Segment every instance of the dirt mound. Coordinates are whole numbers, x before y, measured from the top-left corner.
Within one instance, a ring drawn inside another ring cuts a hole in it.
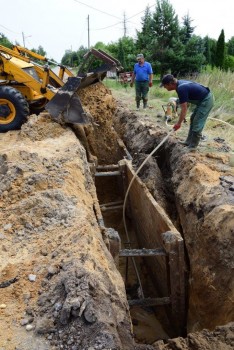
[[[116,349],[133,349],[132,333],[123,281],[115,266],[110,254],[105,244],[95,211],[96,194],[94,185],[83,148],[70,129],[60,126],[44,116],[34,116],[18,131],[2,134],[0,138],[1,159],[0,176],[1,211],[0,215],[1,264],[0,348],[7,350],[24,349],[87,349],[93,346],[95,350],[110,347]]]
[[[187,338],[178,338],[169,340],[166,345],[161,341],[154,343],[156,350],[195,350],[199,349],[204,350],[229,350],[233,349],[234,343],[234,323],[231,323],[225,326],[216,327],[215,332],[209,332],[208,330],[204,330],[201,332],[194,333],[190,333]]]
[[[89,113],[92,117],[94,124],[85,128],[88,143],[92,154],[98,157],[98,163],[107,165],[112,163],[115,164],[122,158],[121,151],[118,141],[119,137],[113,127],[113,118],[116,108],[116,102],[113,97],[110,90],[109,90],[101,83],[97,83],[79,91],[79,96],[85,111]]]

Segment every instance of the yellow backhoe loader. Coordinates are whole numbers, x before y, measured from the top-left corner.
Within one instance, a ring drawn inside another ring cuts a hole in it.
[[[103,79],[108,70],[121,70],[122,68],[119,61],[101,50],[92,49],[84,56],[84,60],[76,76],[65,66],[50,61],[45,57],[19,46],[15,46],[12,50],[0,45],[0,132],[19,129],[30,113],[38,113],[44,109],[48,111],[55,121],[62,122],[85,124],[89,121],[83,109],[77,93],[78,90]],[[92,70],[92,63],[94,58],[106,62],[101,66]],[[56,73],[49,67],[48,63],[52,63],[57,66],[58,73]],[[39,64],[37,60],[46,62],[46,65]]]

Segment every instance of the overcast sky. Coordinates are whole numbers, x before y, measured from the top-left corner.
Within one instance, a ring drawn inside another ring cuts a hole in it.
[[[135,37],[136,33],[136,29],[141,30],[141,19],[144,15],[145,9],[148,3],[154,13],[156,1],[150,0],[146,1],[126,0],[49,0],[0,0],[1,15],[0,18],[0,32],[4,33],[14,44],[16,40],[23,47],[23,37],[27,48],[37,48],[40,44],[47,53],[47,58],[53,58],[59,63],[66,49],[76,51],[82,45],[88,48],[88,21],[89,23],[89,34],[90,46],[94,46],[96,42],[101,41],[105,43],[115,42],[124,35],[124,15],[126,19],[126,35]],[[208,36],[217,40],[223,28],[226,42],[234,35],[233,6],[233,0],[169,0],[173,7],[181,23],[183,16],[187,14],[193,19],[192,26],[196,27],[194,33],[203,37]]]

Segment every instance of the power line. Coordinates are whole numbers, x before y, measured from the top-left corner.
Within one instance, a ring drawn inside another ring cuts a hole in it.
[[[144,10],[146,9],[143,10],[132,16],[128,18],[127,17],[127,21],[132,18],[146,11]],[[149,9],[154,6],[156,5],[154,4],[150,6],[147,6]]]
[[[93,7],[80,1],[76,0],[73,0],[76,2],[88,7],[89,8],[90,8],[99,12],[115,18],[120,19],[120,18],[114,15],[110,14],[106,12]]]
[[[98,9],[91,6],[78,0],[74,0],[74,1],[94,10],[107,15],[118,19],[122,19],[121,18]],[[124,23],[128,22],[130,19],[135,17],[144,12],[145,12],[145,9],[137,13],[130,17],[126,18],[126,15],[124,18]],[[102,30],[110,28],[121,23],[123,23],[123,20],[120,21],[122,22],[118,22],[112,25],[106,27],[93,29],[91,30]],[[156,5],[156,3],[152,4],[154,5],[147,6],[149,9]]]
[[[121,22],[118,22],[114,24],[110,25],[106,27],[92,29],[92,31],[95,30],[95,31],[100,30],[104,30],[115,26],[121,23],[124,23],[125,26],[128,21],[129,23],[129,20],[135,17],[144,12],[145,12],[145,9],[141,11],[130,17],[126,18],[126,16],[124,13],[124,20],[121,20]],[[150,8],[156,5],[154,4],[150,6],[148,6],[149,10]],[[74,0],[74,1],[78,1],[79,2],[78,0]],[[130,23],[132,23],[131,20]],[[118,18],[117,16],[116,18]]]
[[[13,31],[10,29],[2,25],[0,25],[2,27],[6,30],[11,32],[15,34],[21,34],[21,33]]]
[[[122,21],[120,22],[118,22],[112,25],[105,27],[101,28],[97,28],[91,30],[93,31],[102,30],[110,28],[122,23],[124,22]]]

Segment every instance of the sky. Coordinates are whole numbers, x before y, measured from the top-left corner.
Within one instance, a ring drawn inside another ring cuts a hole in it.
[[[0,20],[0,33],[3,33],[8,39],[14,43],[17,41],[21,46],[25,46],[30,49],[34,48],[36,49],[41,45],[46,52],[46,56],[60,62],[66,50],[70,50],[77,51],[81,45],[87,48],[89,43],[91,48],[98,42],[102,42],[106,44],[117,41],[125,34],[134,38],[136,37],[136,30],[141,30],[141,21],[147,5],[149,6],[151,11],[155,12],[156,0],[143,1],[129,0],[23,0],[0,0],[1,15]],[[191,26],[195,27],[194,34],[204,37],[207,35],[212,38],[217,40],[223,28],[226,42],[234,35],[233,8],[233,0],[169,0],[175,11],[178,16],[180,23],[182,23],[182,17],[188,14],[193,21]],[[124,29],[124,22],[126,26]]]

